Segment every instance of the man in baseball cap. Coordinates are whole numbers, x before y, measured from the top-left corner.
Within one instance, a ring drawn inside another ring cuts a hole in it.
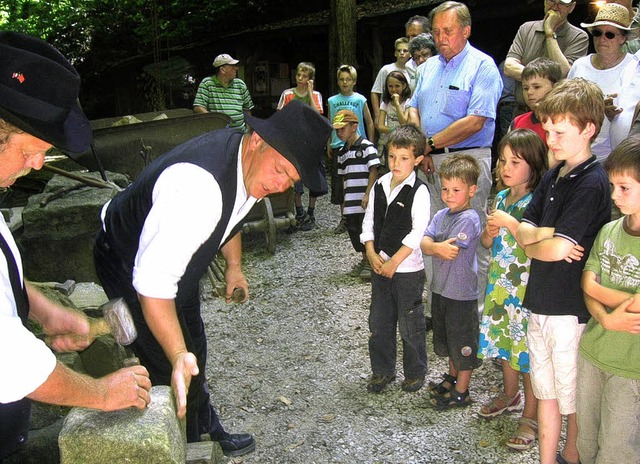
[[[239,60],[235,59],[228,54],[219,54],[213,62],[213,72],[212,76],[204,78],[200,84],[194,100],[193,108],[196,113],[218,112],[227,115],[230,119],[229,127],[237,128],[242,131],[246,130],[245,118],[244,114],[251,111],[254,106],[246,85],[237,75]]]
[[[218,441],[226,456],[239,456],[255,450],[255,440],[250,434],[230,434],[225,431],[211,403],[207,383],[216,380],[206,378],[207,340],[200,312],[199,281],[219,250],[227,261],[225,277],[227,302],[236,288],[242,288],[248,297],[248,284],[241,268],[241,244],[240,231],[245,217],[257,201],[269,194],[285,191],[300,179],[312,190],[326,190],[326,183],[318,169],[331,129],[329,122],[303,102],[294,101],[267,119],[247,117],[252,132],[245,134],[230,128],[204,134],[177,147],[151,163],[127,189],[117,195],[102,210],[103,225],[95,244],[94,259],[99,277],[108,296],[123,295],[130,308],[139,336],[131,346],[143,365],[148,368],[153,384],[172,385],[176,396],[179,417],[186,415],[188,441],[199,441],[201,432],[209,434],[212,440]]]
[[[146,368],[139,366],[122,369],[102,379],[95,379],[76,373],[57,361],[50,349],[26,328],[28,318],[38,321],[52,338],[51,347],[59,351],[83,350],[93,341],[89,336],[89,324],[85,315],[53,303],[25,280],[19,251],[4,219],[0,215],[0,371],[3,379],[0,383],[0,460],[19,451],[25,445],[29,428],[30,400],[69,406],[78,406],[106,410],[113,410],[131,407],[144,408],[149,404],[151,383]],[[70,153],[80,153],[88,149],[91,139],[91,131],[88,120],[77,104],[80,81],[78,73],[58,50],[36,38],[12,32],[0,32],[0,187],[7,188],[32,169],[40,169],[44,163],[45,151],[54,146]]]

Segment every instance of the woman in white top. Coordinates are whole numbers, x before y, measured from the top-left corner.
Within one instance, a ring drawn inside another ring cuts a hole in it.
[[[633,60],[633,55],[624,52],[623,48],[630,30],[631,19],[627,7],[614,3],[607,3],[601,7],[593,23],[589,24],[584,23],[580,24],[593,36],[593,41],[596,52],[575,61],[568,74],[567,78],[583,77],[597,84],[606,96],[620,93],[622,91],[620,85],[620,77],[625,66]],[[592,151],[597,157],[602,163],[614,148],[610,135],[610,120],[605,118],[600,133],[592,145]]]

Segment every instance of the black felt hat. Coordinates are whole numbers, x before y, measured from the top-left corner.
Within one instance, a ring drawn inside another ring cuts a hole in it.
[[[326,143],[332,130],[330,123],[307,104],[294,100],[265,120],[246,114],[246,119],[251,128],[265,141],[294,165],[305,185],[313,192],[328,192],[326,181],[319,168],[322,158],[326,150]]]
[[[65,151],[72,153],[82,153],[89,148],[92,136],[90,123],[77,103],[80,87],[80,78],[77,72],[64,56],[56,49],[42,40],[23,34],[12,32],[0,32],[0,117],[24,131]]]

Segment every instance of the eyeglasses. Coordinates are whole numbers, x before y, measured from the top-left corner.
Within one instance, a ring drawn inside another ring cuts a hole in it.
[[[591,31],[592,36],[597,38],[601,37],[603,34],[606,39],[611,40],[620,35],[609,31],[605,32],[602,32],[604,31],[597,29],[595,29]]]

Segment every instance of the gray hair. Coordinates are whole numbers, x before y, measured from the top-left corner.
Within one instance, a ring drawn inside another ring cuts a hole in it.
[[[444,12],[453,9],[455,10],[459,24],[463,27],[471,26],[471,16],[470,12],[468,8],[465,4],[459,2],[451,1],[446,1],[435,8],[430,12],[429,17],[430,22],[433,23],[433,20],[436,14]]]
[[[1,154],[6,145],[14,134],[24,133],[24,131],[3,119],[0,118],[0,152]]]
[[[438,53],[433,37],[430,33],[421,33],[409,41],[409,53],[412,55],[417,51],[425,49],[430,49],[432,56],[438,55]]]

